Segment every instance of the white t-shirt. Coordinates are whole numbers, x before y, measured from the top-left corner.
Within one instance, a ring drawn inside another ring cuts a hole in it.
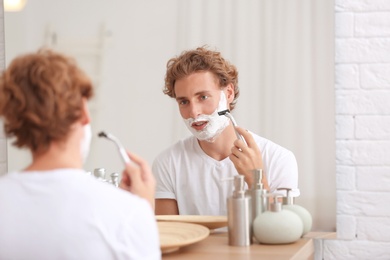
[[[39,260],[52,259],[102,260],[113,259],[161,259],[158,230],[153,211],[146,200],[117,188],[113,185],[101,182],[79,169],[60,169],[55,171],[10,173],[0,177],[0,259],[11,260],[35,259]]]
[[[238,174],[234,165],[228,157],[220,161],[215,160],[203,152],[197,140],[194,136],[181,140],[158,155],[153,163],[152,171],[155,176],[157,184],[156,191],[156,199],[176,199],[180,215],[227,215],[227,198],[231,196],[233,191],[233,182],[225,180]],[[252,134],[261,152],[263,161],[263,168],[270,186],[270,192],[274,191],[278,188],[292,188],[291,196],[299,196],[298,183],[298,169],[296,160],[294,154],[290,151],[262,137]]]

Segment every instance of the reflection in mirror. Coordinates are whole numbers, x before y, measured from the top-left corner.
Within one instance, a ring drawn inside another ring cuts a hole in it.
[[[5,13],[6,61],[11,61],[16,55],[37,49],[43,45],[58,49],[73,55],[94,81],[96,88],[96,97],[90,105],[94,137],[89,158],[85,166],[86,170],[103,167],[110,173],[122,171],[122,163],[118,153],[110,143],[101,141],[96,134],[101,131],[111,132],[121,139],[126,148],[144,157],[151,163],[156,155],[177,140],[190,134],[183,124],[175,102],[162,93],[165,66],[168,59],[187,49],[207,45],[222,52],[223,56],[236,65],[239,71],[239,84],[241,92],[234,115],[238,124],[293,151],[297,158],[299,169],[299,185],[302,195],[295,201],[309,210],[313,216],[313,230],[331,231],[335,229],[335,184],[333,70],[333,1],[317,0],[213,1],[178,0],[154,1],[113,1],[43,0],[28,2],[23,12]],[[30,160],[28,153],[14,149],[9,143],[8,152],[8,166],[10,171],[23,168]]]

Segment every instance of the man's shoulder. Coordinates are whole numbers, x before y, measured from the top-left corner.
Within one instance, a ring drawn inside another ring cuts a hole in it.
[[[182,154],[191,152],[192,151],[194,142],[196,139],[193,135],[188,137],[184,138],[177,141],[172,145],[165,149],[157,155],[156,159],[161,159],[169,157],[182,155]]]
[[[292,152],[287,148],[271,140],[251,132],[252,135],[255,141],[261,150],[268,150],[269,152],[283,154],[292,154]]]

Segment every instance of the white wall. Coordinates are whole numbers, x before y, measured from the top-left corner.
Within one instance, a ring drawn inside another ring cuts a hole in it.
[[[337,196],[337,240],[325,240],[323,244],[323,254],[318,254],[317,259],[390,259],[390,129],[390,1],[374,0],[336,0],[335,10],[336,14],[336,82],[335,86],[336,94]]]
[[[174,114],[174,102],[162,94],[166,60],[176,54],[176,43],[177,28],[171,25],[175,23],[177,8],[177,0],[167,0],[157,8],[152,8],[153,1],[107,1],[77,0],[63,1],[41,0],[39,1],[29,1],[22,12],[14,13],[6,13],[5,31],[6,35],[6,58],[8,62],[21,53],[34,51],[44,45],[48,26],[56,33],[58,41],[75,41],[79,40],[100,42],[101,26],[105,27],[103,34],[105,47],[101,51],[101,58],[100,74],[96,75],[91,66],[94,62],[99,63],[99,57],[96,61],[86,52],[79,52],[74,46],[64,50],[71,55],[75,53],[89,75],[98,81],[96,95],[91,105],[93,138],[90,156],[85,165],[86,171],[103,166],[109,173],[122,170],[122,164],[118,153],[113,144],[105,140],[97,138],[97,133],[103,130],[116,135],[128,149],[146,158],[149,162],[165,147],[171,144],[174,140],[171,129],[166,125],[171,125]],[[30,160],[27,152],[23,153],[9,145],[9,163],[8,167],[10,171],[20,169]]]

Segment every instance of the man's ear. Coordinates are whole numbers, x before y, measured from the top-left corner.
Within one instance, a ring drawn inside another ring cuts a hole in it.
[[[86,98],[82,98],[82,103],[83,103],[82,107],[81,122],[84,125],[89,124],[91,120],[88,106],[88,102]]]
[[[233,102],[235,95],[234,91],[234,87],[232,83],[231,83],[227,85],[226,88],[227,100],[229,104]]]

